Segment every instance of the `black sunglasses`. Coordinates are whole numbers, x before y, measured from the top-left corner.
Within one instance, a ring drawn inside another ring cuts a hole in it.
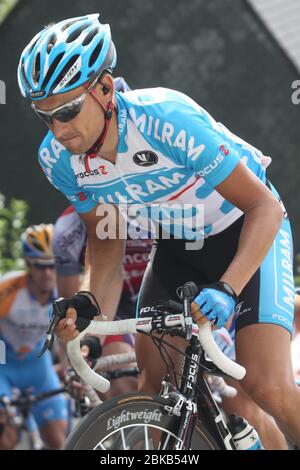
[[[99,77],[97,76],[88,88],[84,92],[83,94],[76,98],[50,111],[44,111],[36,107],[34,103],[31,103],[31,107],[38,116],[48,125],[52,124],[54,119],[64,123],[68,122],[75,118],[80,112],[87,96],[91,89],[95,86],[97,82]]]

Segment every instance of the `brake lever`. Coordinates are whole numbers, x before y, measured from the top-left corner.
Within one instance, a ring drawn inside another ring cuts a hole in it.
[[[63,298],[60,298],[53,302],[52,309],[52,314],[51,318],[46,334],[46,339],[44,343],[43,347],[39,355],[40,358],[47,350],[51,351],[54,342],[55,336],[54,331],[56,327],[60,320],[64,318],[66,313],[67,308],[68,300]]]
[[[157,302],[154,306],[157,310],[163,313],[164,312],[177,314],[181,314],[182,312],[182,304],[173,300],[169,299],[162,299]]]

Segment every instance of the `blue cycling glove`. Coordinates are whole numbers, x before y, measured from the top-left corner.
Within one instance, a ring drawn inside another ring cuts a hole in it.
[[[203,315],[210,321],[215,321],[216,327],[222,328],[233,312],[237,301],[237,296],[233,289],[227,284],[223,282],[217,282],[206,286],[205,286],[194,300],[198,305]]]

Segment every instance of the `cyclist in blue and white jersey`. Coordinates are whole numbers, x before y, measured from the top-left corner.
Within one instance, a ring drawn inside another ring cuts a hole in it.
[[[22,236],[22,245],[27,267],[27,272],[12,272],[0,278],[0,339],[6,344],[6,363],[0,366],[0,396],[12,397],[14,388],[37,395],[61,388],[49,351],[41,357],[38,357],[45,339],[45,334],[49,320],[48,311],[56,297],[56,281],[52,248],[53,226],[44,224],[34,226],[28,227]],[[53,449],[59,449],[63,446],[67,425],[67,409],[65,397],[58,395],[51,398],[44,400],[33,406],[32,413],[39,428],[42,439],[47,447]],[[16,442],[17,436],[13,429],[6,428],[2,425],[0,435],[0,449],[12,449]]]
[[[112,219],[118,226],[118,205],[122,213],[126,202],[131,216],[133,211],[140,212],[142,221],[146,221],[148,214],[159,229],[140,292],[138,314],[149,314],[154,303],[163,297],[176,298],[176,288],[190,278],[202,287],[194,300],[198,311],[194,313],[195,320],[200,312],[220,327],[226,322],[238,304],[236,316],[236,358],[248,371],[241,385],[258,405],[274,417],[279,427],[300,445],[300,420],[296,411],[300,402],[300,392],[294,384],[290,355],[290,345],[294,311],[294,290],[292,266],[292,241],[289,220],[276,190],[267,179],[261,152],[238,137],[212,118],[204,109],[182,93],[162,88],[137,90],[122,94],[115,92],[111,73],[116,64],[116,54],[111,38],[109,26],[100,24],[97,14],[66,20],[46,28],[35,36],[22,53],[17,73],[22,94],[31,100],[32,109],[48,124],[49,132],[40,146],[39,161],[50,182],[67,196],[86,224],[91,265],[90,289],[100,304],[111,281],[123,258],[124,242],[119,235],[102,240],[98,238],[98,226]],[[164,367],[159,354],[150,339],[137,337],[137,350],[141,372],[140,390],[158,391]],[[78,334],[75,322],[78,313],[82,316],[82,296],[74,296],[71,303],[74,308],[69,310],[57,329],[59,337],[69,340]],[[200,249],[185,249],[192,236],[205,242]],[[90,295],[84,293],[86,306],[94,303]],[[103,204],[109,213],[108,220],[103,210]],[[185,216],[182,224],[179,219],[181,215]]]

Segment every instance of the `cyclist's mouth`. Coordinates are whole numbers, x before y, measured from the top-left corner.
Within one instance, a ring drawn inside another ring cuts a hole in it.
[[[64,138],[61,139],[61,142],[65,143],[69,143],[75,139],[79,137],[80,136],[75,135],[77,136],[75,136]]]

